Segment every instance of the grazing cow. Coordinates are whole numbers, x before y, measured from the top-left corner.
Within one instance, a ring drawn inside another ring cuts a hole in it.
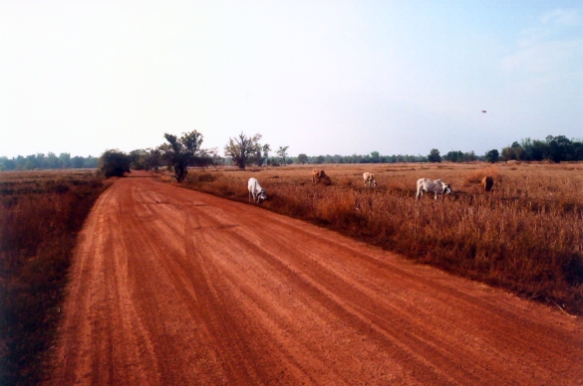
[[[487,176],[482,179],[481,184],[483,188],[485,191],[489,191],[492,189],[494,182],[492,177],[488,176]]]
[[[364,172],[366,173],[363,173],[364,185],[370,187],[368,188],[376,187],[379,185],[378,184],[373,173],[368,172]]]
[[[330,177],[326,174],[324,170],[320,169],[314,169],[312,173],[312,182],[315,183],[322,183],[325,185],[330,185],[331,181]]]
[[[442,194],[442,201],[445,197],[445,194],[451,194],[452,192],[451,186],[445,183],[440,179],[436,180],[432,180],[425,178],[420,178],[417,182],[417,188],[416,201],[422,196],[424,191],[430,193],[428,192],[433,192],[435,195],[435,200],[437,200],[438,194]]]
[[[253,198],[253,202],[260,204],[263,200],[266,200],[266,194],[265,190],[261,187],[257,179],[253,178],[250,178],[248,182],[249,197],[249,201],[251,201],[251,197]]]

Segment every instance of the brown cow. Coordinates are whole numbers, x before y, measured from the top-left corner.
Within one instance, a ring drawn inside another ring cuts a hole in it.
[[[487,176],[482,179],[481,184],[483,188],[485,191],[489,191],[492,189],[494,182],[492,177],[488,176]]]
[[[322,183],[325,185],[330,185],[331,181],[330,177],[326,174],[324,170],[320,169],[314,169],[312,172],[312,182],[315,183]]]

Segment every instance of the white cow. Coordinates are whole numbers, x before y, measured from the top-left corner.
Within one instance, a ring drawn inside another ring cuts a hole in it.
[[[250,178],[248,182],[249,197],[249,201],[251,201],[251,197],[253,197],[253,202],[260,204],[262,201],[266,199],[266,194],[265,190],[261,187],[257,179],[253,178]]]
[[[435,199],[436,201],[439,194],[443,195],[442,198],[443,200],[446,194],[451,194],[452,192],[451,186],[445,183],[440,179],[436,180],[432,180],[425,178],[420,178],[417,182],[417,188],[416,201],[423,195],[423,191],[428,192],[433,192],[435,195]]]
[[[369,188],[378,186],[378,184],[373,173],[368,172],[364,172],[366,173],[363,173],[364,185],[369,187]]]

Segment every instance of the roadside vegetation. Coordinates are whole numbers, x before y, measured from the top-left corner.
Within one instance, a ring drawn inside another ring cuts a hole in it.
[[[522,163],[513,161],[506,164],[465,163],[374,165],[327,165],[323,167],[332,180],[332,186],[311,183],[311,165],[280,168],[256,168],[243,171],[227,168],[191,171],[181,186],[248,203],[247,180],[251,177],[257,178],[268,195],[263,207],[272,211],[315,223],[404,255],[419,262],[433,265],[456,274],[508,289],[523,297],[544,302],[565,312],[583,315],[583,163]],[[416,181],[420,177],[440,178],[453,186],[454,194],[436,202],[431,194],[426,194],[420,201],[415,201]],[[379,185],[376,189],[365,188],[362,177],[364,171],[374,172]],[[494,187],[491,192],[484,192],[479,183],[486,174],[494,178]]]
[[[106,188],[101,179],[97,178],[94,171],[46,171],[42,172],[0,172],[0,385],[30,385],[37,384],[42,375],[42,358],[54,340],[61,309],[66,278],[76,240],[76,236],[96,199]]]

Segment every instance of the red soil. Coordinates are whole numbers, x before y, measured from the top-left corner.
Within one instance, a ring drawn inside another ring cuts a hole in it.
[[[579,384],[583,378],[583,324],[579,319],[492,288],[407,261],[401,257],[304,222],[278,215],[263,209],[160,183],[143,175],[117,181],[99,199],[85,225],[74,259],[58,344],[54,351],[53,372],[47,384],[117,384],[121,385],[238,384],[417,384],[422,385],[477,384]]]

